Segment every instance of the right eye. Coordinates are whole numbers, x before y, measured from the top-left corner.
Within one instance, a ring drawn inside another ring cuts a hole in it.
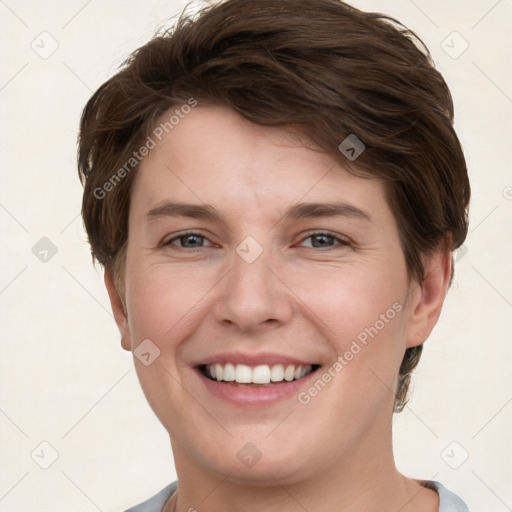
[[[204,243],[207,239],[203,236],[198,233],[194,232],[185,232],[187,233],[182,233],[174,237],[163,243],[163,246],[178,245],[174,242],[179,242],[178,248],[185,249],[196,249],[204,247]]]

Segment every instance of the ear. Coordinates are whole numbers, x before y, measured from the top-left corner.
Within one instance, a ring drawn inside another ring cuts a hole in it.
[[[127,315],[123,303],[115,285],[111,270],[105,269],[104,280],[109,296],[114,317],[121,334],[121,344],[124,349],[130,351],[132,350]]]
[[[431,333],[439,318],[447,291],[450,283],[452,272],[452,257],[450,251],[440,250],[424,260],[425,273],[425,279],[421,284],[413,283],[410,294],[411,300],[411,309],[408,328],[407,343],[407,348],[418,346],[425,342]]]

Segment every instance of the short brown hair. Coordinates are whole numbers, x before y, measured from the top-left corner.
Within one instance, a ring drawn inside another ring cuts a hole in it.
[[[84,186],[82,214],[94,258],[112,271],[118,283],[124,266],[131,187],[137,166],[135,161],[132,172],[119,172],[154,129],[157,118],[171,107],[186,104],[192,96],[199,104],[213,103],[227,105],[252,122],[262,125],[295,127],[319,148],[335,157],[349,171],[364,177],[377,177],[385,183],[388,200],[398,224],[409,275],[420,283],[424,278],[422,258],[443,246],[452,252],[464,242],[468,227],[467,212],[470,190],[463,150],[453,128],[453,103],[447,84],[435,68],[429,51],[417,36],[393,18],[377,13],[365,13],[338,0],[228,0],[205,8],[197,15],[182,14],[173,28],[160,34],[131,55],[118,73],[101,86],[88,101],[81,119],[78,156],[79,174]],[[422,347],[408,348],[401,365],[395,404],[396,412],[404,408],[411,373],[418,363]],[[363,142],[366,150],[353,162],[337,148],[351,134]]]

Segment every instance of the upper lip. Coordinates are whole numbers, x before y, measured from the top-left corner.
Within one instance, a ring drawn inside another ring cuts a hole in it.
[[[299,359],[300,358],[269,352],[263,352],[251,354],[240,352],[227,352],[223,353],[219,353],[199,360],[192,366],[198,366],[229,363],[238,364],[242,364],[253,367],[260,365],[275,365],[279,364],[286,365],[309,365],[318,364],[316,361]]]

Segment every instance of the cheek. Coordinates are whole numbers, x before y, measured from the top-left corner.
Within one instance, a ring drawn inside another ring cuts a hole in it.
[[[392,393],[405,347],[405,337],[408,314],[404,302],[407,292],[407,276],[404,264],[393,266],[387,261],[359,267],[332,269],[315,273],[307,283],[300,288],[300,295],[306,305],[310,306],[317,318],[315,325],[321,329],[332,350],[332,362],[338,361],[336,368],[331,368],[331,373],[336,376],[329,387],[335,396],[329,396],[336,403],[352,404],[355,410],[363,409],[373,402],[392,400]]]
[[[157,416],[169,431],[185,429],[187,418],[179,411],[188,410],[195,404],[187,400],[187,394],[183,395],[181,368],[178,355],[180,344],[190,336],[196,328],[197,311],[208,288],[202,279],[194,279],[185,272],[171,272],[163,265],[145,265],[134,258],[128,268],[126,289],[129,300],[127,305],[131,340],[134,351],[134,362],[139,381],[148,402]],[[150,364],[145,364],[144,359],[137,356],[144,351],[150,353]],[[169,425],[169,418],[173,418],[173,424]],[[137,350],[139,343],[141,348]]]
[[[324,331],[336,348],[345,349],[347,340],[358,339],[364,342],[365,336],[370,336],[369,331],[375,336],[376,332],[396,330],[405,315],[398,314],[404,310],[402,303],[407,292],[406,274],[398,266],[395,270],[384,264],[377,265],[353,266],[325,269],[317,269],[302,276],[295,274],[295,281],[290,287],[295,290],[305,306],[305,310],[309,308],[316,318],[316,325],[324,327]]]
[[[131,266],[128,276],[127,285],[128,308],[130,332],[136,343],[143,339],[149,338],[162,350],[171,350],[173,346],[173,341],[185,336],[185,331],[189,329],[191,321],[195,317],[194,313],[211,286],[207,276],[203,274],[200,280],[194,273],[182,269],[178,272],[171,272],[163,265],[146,266],[136,263]]]

